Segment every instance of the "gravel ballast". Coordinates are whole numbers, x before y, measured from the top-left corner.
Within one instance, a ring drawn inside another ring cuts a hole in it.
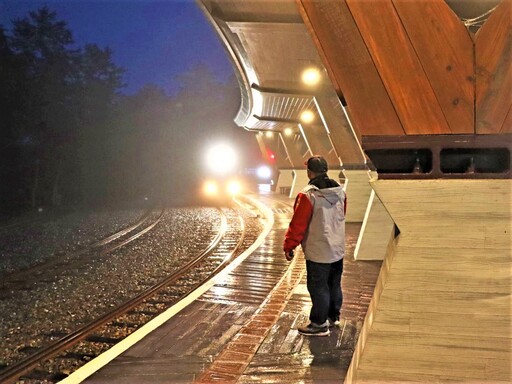
[[[0,365],[10,365],[31,353],[31,348],[43,345],[75,329],[103,313],[106,309],[116,306],[177,269],[200,251],[200,244],[204,244],[206,239],[210,240],[216,235],[220,222],[220,212],[213,207],[169,208],[157,226],[132,243],[101,257],[93,257],[79,273],[64,273],[51,282],[36,283],[30,290],[16,292],[16,297],[7,297],[0,299],[0,311],[3,315],[0,320]],[[38,236],[27,237],[20,248],[2,245],[2,256],[0,260],[0,271],[12,270],[29,265],[40,257],[33,254],[43,249],[50,254],[78,249],[135,221],[143,215],[143,210],[128,211],[90,214],[87,221],[83,215],[66,216],[63,222],[39,223]],[[261,230],[260,220],[241,210],[253,234]],[[21,236],[21,228],[13,228],[13,236]],[[57,235],[61,229],[67,241]],[[7,236],[5,229],[0,235]],[[55,238],[59,238],[57,244],[53,243]],[[28,260],[18,260],[24,257]]]

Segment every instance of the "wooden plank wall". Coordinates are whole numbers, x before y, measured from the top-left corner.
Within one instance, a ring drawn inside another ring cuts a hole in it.
[[[472,132],[474,121],[473,43],[469,33],[465,27],[447,6],[444,1],[426,1],[421,8],[409,0],[394,0],[393,4],[397,15],[404,28],[404,32],[409,39],[414,50],[411,56],[416,56],[421,68],[409,75],[414,78],[425,72],[424,79],[429,82],[425,85],[425,89],[431,88],[436,99],[431,101],[433,107],[443,114],[442,120],[446,119],[450,132],[463,134]],[[396,81],[401,88],[403,81]],[[418,96],[412,95],[413,100]]]
[[[512,383],[512,283],[511,224],[512,180],[375,180],[370,183],[400,229],[400,235],[390,244],[354,356],[345,383],[372,382],[442,382],[451,381],[489,383]]]
[[[450,129],[443,115],[442,111],[413,45],[391,1],[383,1],[373,2],[369,1],[347,0],[347,4],[369,51],[375,66],[404,128],[406,134],[436,134],[450,133]],[[416,28],[420,28],[424,23],[416,23]]]
[[[302,16],[317,47],[339,96],[345,99],[358,135],[449,134],[492,133],[511,132],[512,99],[510,91],[512,83],[512,68],[510,64],[512,40],[511,17],[511,0],[504,0],[474,37],[443,0],[387,0],[371,1],[349,0],[296,0]]]
[[[405,133],[376,68],[345,2],[341,1],[298,1],[298,6],[304,21],[310,32],[338,95],[346,100],[354,126],[361,134],[387,134],[397,135]],[[387,133],[383,132],[384,125]]]
[[[313,124],[309,125],[302,125],[306,136],[306,140],[309,145],[311,152],[315,155],[322,155],[330,166],[331,167],[340,165],[340,159],[338,158],[324,126],[320,124]]]
[[[491,15],[488,20],[477,33],[475,41],[476,52],[476,133],[508,133],[512,132],[512,23],[512,1],[508,0],[501,3]]]

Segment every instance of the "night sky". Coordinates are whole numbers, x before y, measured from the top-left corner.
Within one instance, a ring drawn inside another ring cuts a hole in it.
[[[22,0],[0,0],[0,22],[8,31],[11,27],[11,20],[27,16],[29,11],[36,10],[45,5],[57,13],[58,20],[66,20],[78,47],[90,42],[103,48],[107,46],[112,49],[114,62],[127,70],[123,79],[127,86],[121,91],[128,94],[134,93],[145,84],[152,83],[164,88],[169,95],[174,95],[180,88],[175,78],[197,64],[206,64],[220,81],[225,81],[233,72],[232,66],[213,28],[197,4],[192,0],[50,0],[43,1]]]

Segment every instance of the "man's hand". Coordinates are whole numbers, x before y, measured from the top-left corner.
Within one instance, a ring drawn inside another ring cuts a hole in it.
[[[293,259],[294,255],[294,251],[293,250],[288,252],[285,252],[285,257],[287,261],[291,261]]]

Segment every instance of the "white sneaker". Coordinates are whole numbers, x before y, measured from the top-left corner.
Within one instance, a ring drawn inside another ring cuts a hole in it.
[[[340,322],[339,319],[330,319],[330,318],[327,320],[329,327],[334,327],[334,326],[338,327],[340,326]]]
[[[329,336],[330,334],[329,328],[327,324],[318,325],[314,323],[310,323],[310,324],[304,327],[298,327],[298,332],[303,335],[308,336]]]

